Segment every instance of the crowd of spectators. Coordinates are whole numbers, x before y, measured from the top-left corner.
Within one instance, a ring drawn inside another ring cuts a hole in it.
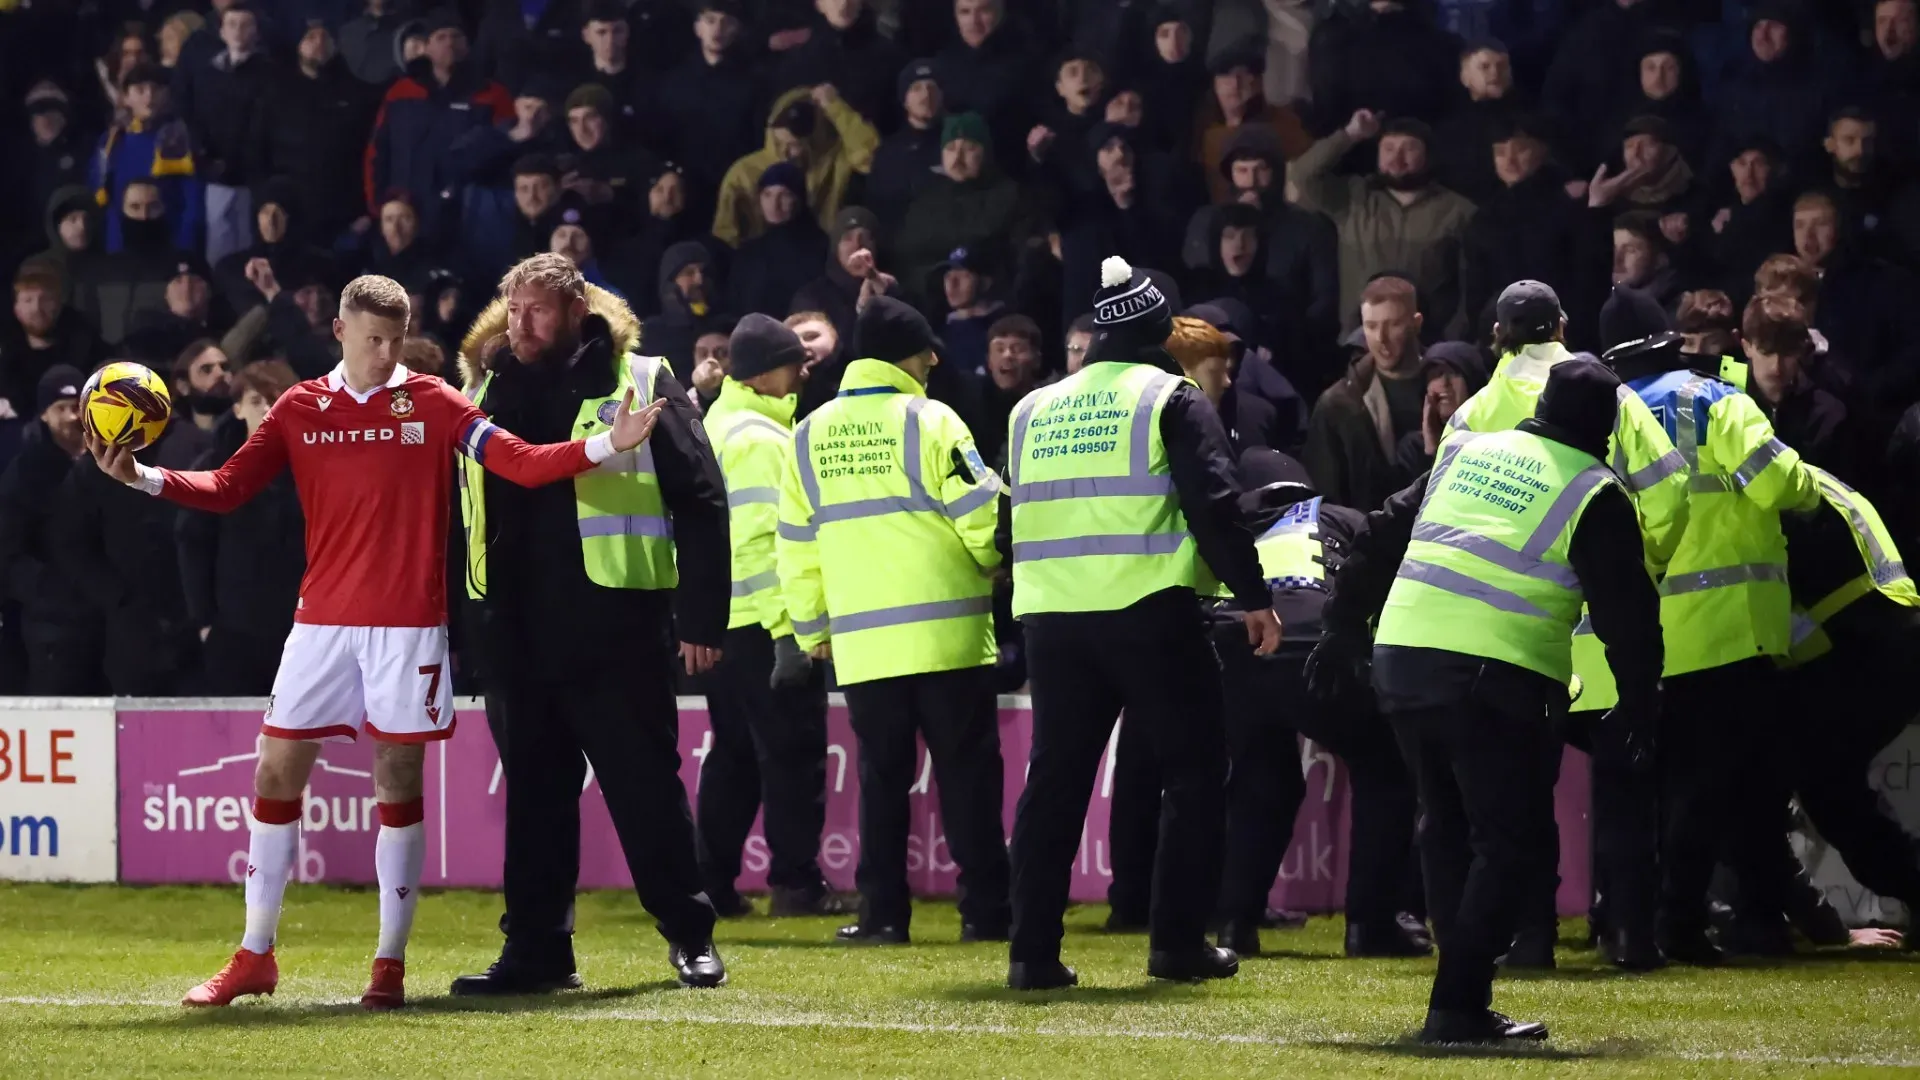
[[[0,250],[14,304],[0,324],[0,641],[0,691],[262,690],[299,575],[300,521],[290,490],[231,522],[184,519],[78,465],[70,386],[107,359],[136,359],[172,376],[179,417],[149,458],[179,468],[223,459],[279,391],[336,363],[330,320],[338,288],[360,272],[395,277],[416,299],[409,366],[452,373],[461,335],[508,265],[537,251],[561,251],[644,320],[643,344],[710,397],[726,367],[726,334],[749,311],[788,319],[813,354],[801,413],[834,393],[860,303],[880,293],[910,300],[941,326],[946,347],[929,389],[971,425],[984,452],[1003,453],[1007,414],[1026,391],[1080,365],[1102,258],[1150,267],[1178,308],[1217,329],[1228,363],[1197,373],[1237,443],[1298,454],[1330,500],[1368,510],[1425,468],[1444,420],[1493,370],[1492,301],[1514,279],[1542,279],[1564,298],[1572,348],[1604,348],[1603,302],[1622,284],[1650,295],[1698,349],[1737,351],[1741,317],[1756,292],[1790,293],[1810,344],[1791,374],[1852,408],[1876,461],[1920,388],[1920,346],[1902,313],[1920,271],[1920,0],[467,0],[442,8],[385,0],[0,0]]]

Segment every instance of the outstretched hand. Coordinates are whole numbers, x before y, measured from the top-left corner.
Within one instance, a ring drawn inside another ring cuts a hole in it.
[[[631,450],[646,441],[654,427],[666,400],[659,399],[638,410],[634,410],[635,392],[629,387],[623,398],[612,425],[611,432],[613,449],[617,452]]]
[[[138,473],[133,452],[127,445],[109,443],[89,428],[85,433],[86,445],[100,470],[121,483],[131,485],[137,481]]]
[[[1266,656],[1276,652],[1282,641],[1283,627],[1277,614],[1271,607],[1260,611],[1247,612],[1245,618],[1249,644],[1257,656]]]

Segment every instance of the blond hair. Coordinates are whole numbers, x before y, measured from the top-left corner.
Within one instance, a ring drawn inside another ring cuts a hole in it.
[[[1218,329],[1201,319],[1187,316],[1176,316],[1173,320],[1173,329],[1164,346],[1185,370],[1190,370],[1211,359],[1231,359],[1232,351],[1231,341]]]
[[[499,294],[504,297],[525,286],[532,286],[552,291],[567,299],[585,300],[587,281],[574,262],[565,255],[548,252],[534,255],[513,266],[502,278],[499,285]]]
[[[811,321],[818,321],[832,325],[832,320],[823,312],[816,310],[806,310],[792,313],[783,320],[783,325],[789,329],[795,329],[802,324]]]
[[[343,317],[346,313],[362,313],[390,319],[407,320],[410,314],[410,301],[408,293],[397,281],[387,277],[375,275],[364,275],[351,280],[341,293],[339,309]]]

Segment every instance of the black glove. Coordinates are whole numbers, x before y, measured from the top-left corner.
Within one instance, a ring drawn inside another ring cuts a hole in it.
[[[794,636],[788,635],[773,640],[774,663],[770,679],[770,687],[774,689],[794,688],[804,685],[811,675],[813,663],[808,653],[800,648]]]
[[[1354,695],[1364,693],[1369,687],[1371,648],[1364,635],[1350,631],[1344,632],[1329,630],[1305,662],[1304,673],[1308,693],[1319,702],[1330,703],[1351,699]]]
[[[1595,736],[1596,750],[1606,747],[1635,774],[1645,775],[1654,771],[1658,761],[1658,733],[1661,695],[1657,684],[1650,694],[1632,699],[1624,699],[1602,718]]]

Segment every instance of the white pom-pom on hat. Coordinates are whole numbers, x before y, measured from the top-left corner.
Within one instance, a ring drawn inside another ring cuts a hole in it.
[[[1117,256],[1105,258],[1101,265],[1101,283],[1103,288],[1114,288],[1127,284],[1132,277],[1133,269],[1125,259]]]

